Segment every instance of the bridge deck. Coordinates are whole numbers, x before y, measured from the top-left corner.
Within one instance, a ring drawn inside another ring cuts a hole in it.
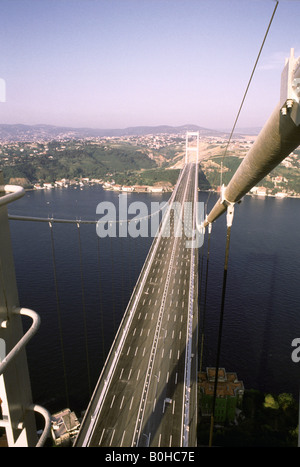
[[[195,260],[195,271],[197,271],[197,254],[186,245],[187,238],[184,233],[181,237],[172,235],[166,237],[162,235],[154,240],[142,272],[137,283],[106,364],[98,383],[82,424],[75,446],[111,446],[115,447],[146,446],[195,446],[196,425],[197,315],[197,300],[195,299],[190,310],[191,294],[196,298],[197,288],[190,290],[191,265],[192,254]],[[173,201],[181,203],[191,202],[186,208],[185,219],[189,219],[192,225],[194,206],[196,165],[188,164],[183,171],[180,182],[176,188]],[[174,229],[174,212],[171,208],[169,213],[164,216],[162,230],[169,214],[171,228]],[[187,366],[191,363],[192,367],[191,380],[191,388],[186,387]],[[190,362],[187,358],[188,343],[192,345]],[[189,402],[187,414],[185,400],[188,396]],[[189,325],[192,337],[188,335]]]

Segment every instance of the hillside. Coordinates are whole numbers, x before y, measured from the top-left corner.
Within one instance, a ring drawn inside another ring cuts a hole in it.
[[[82,178],[96,179],[102,183],[106,182],[121,185],[157,185],[174,186],[179,172],[185,161],[186,126],[178,127],[176,134],[174,127],[137,127],[127,130],[130,134],[123,136],[112,136],[77,138],[73,137],[59,129],[62,139],[52,137],[48,142],[41,137],[42,128],[50,138],[51,131],[56,132],[58,127],[35,126],[30,128],[18,125],[12,126],[0,125],[3,131],[10,132],[14,138],[28,136],[29,141],[4,141],[0,139],[0,168],[4,171],[5,183],[19,183],[26,187],[30,187],[37,183],[53,183],[61,179],[78,180]],[[200,189],[217,189],[222,183],[226,185],[255,141],[256,135],[243,134],[235,134],[227,148],[228,135],[212,134],[200,135],[199,152],[201,175],[199,181]],[[298,148],[270,174],[260,182],[259,190],[260,194],[264,191],[265,195],[292,196],[300,196],[300,152]],[[190,160],[195,160],[195,152],[188,155]],[[195,130],[195,126],[189,125],[188,130]],[[39,140],[34,140],[35,135],[39,135]],[[223,156],[226,148],[226,157]]]
[[[54,139],[61,140],[112,137],[117,137],[135,135],[139,136],[143,135],[172,134],[184,134],[188,131],[199,131],[199,135],[224,135],[226,132],[212,130],[194,125],[184,125],[176,127],[167,125],[153,126],[144,126],[130,127],[123,129],[104,129],[82,128],[62,127],[50,125],[29,125],[17,124],[13,125],[5,124],[0,124],[0,142],[17,142],[50,141]]]

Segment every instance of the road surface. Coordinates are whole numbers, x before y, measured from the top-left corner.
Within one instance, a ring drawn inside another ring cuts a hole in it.
[[[174,194],[170,212],[165,215],[161,228],[161,235],[154,241],[128,307],[106,365],[98,383],[82,424],[75,446],[137,447],[141,446],[164,447],[195,446],[196,432],[196,389],[197,349],[197,310],[196,301],[197,288],[191,290],[191,269],[193,250],[187,247],[187,238],[183,231],[181,236],[174,232],[178,226],[173,208],[182,206],[185,224],[192,225],[193,217],[195,189],[195,164],[187,164],[182,174],[180,182]],[[189,385],[188,366],[191,362],[191,383]],[[197,254],[195,254],[195,270],[197,274]],[[169,225],[173,234],[166,236]],[[185,403],[188,398],[189,404]]]

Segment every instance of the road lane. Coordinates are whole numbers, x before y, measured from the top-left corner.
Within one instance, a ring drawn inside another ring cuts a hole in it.
[[[191,249],[186,247],[186,237],[165,237],[161,235],[158,241],[155,254],[146,276],[143,287],[124,342],[111,374],[109,383],[101,404],[91,404],[92,411],[88,411],[83,422],[83,435],[79,436],[75,445],[104,446],[180,446],[182,442],[181,422],[183,418],[186,339],[188,320],[188,308],[191,256]],[[186,211],[185,221],[188,213],[192,222],[192,206],[183,207],[185,201],[193,201],[194,197],[195,168],[194,164],[189,164],[182,175],[181,182],[174,196],[174,202],[179,202]],[[174,212],[170,209],[170,226],[174,229]]]

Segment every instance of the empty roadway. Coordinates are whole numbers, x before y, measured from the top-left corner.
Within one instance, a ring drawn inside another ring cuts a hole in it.
[[[165,215],[161,228],[161,235],[154,241],[120,327],[118,334],[87,411],[75,446],[109,446],[113,447],[146,446],[172,446],[195,445],[195,416],[189,442],[184,445],[185,398],[192,398],[189,406],[188,419],[196,415],[196,393],[195,384],[190,388],[186,388],[186,353],[188,341],[189,311],[192,318],[193,347],[191,355],[192,369],[192,383],[196,380],[196,366],[197,306],[189,307],[190,293],[194,294],[190,287],[192,249],[186,247],[187,238],[182,230],[182,223],[174,222],[177,218],[170,203],[170,211]],[[192,227],[195,190],[196,168],[195,164],[187,164],[181,176],[181,179],[173,195],[173,201],[182,206],[185,223]],[[179,224],[181,235],[166,235],[170,224],[172,234]]]

